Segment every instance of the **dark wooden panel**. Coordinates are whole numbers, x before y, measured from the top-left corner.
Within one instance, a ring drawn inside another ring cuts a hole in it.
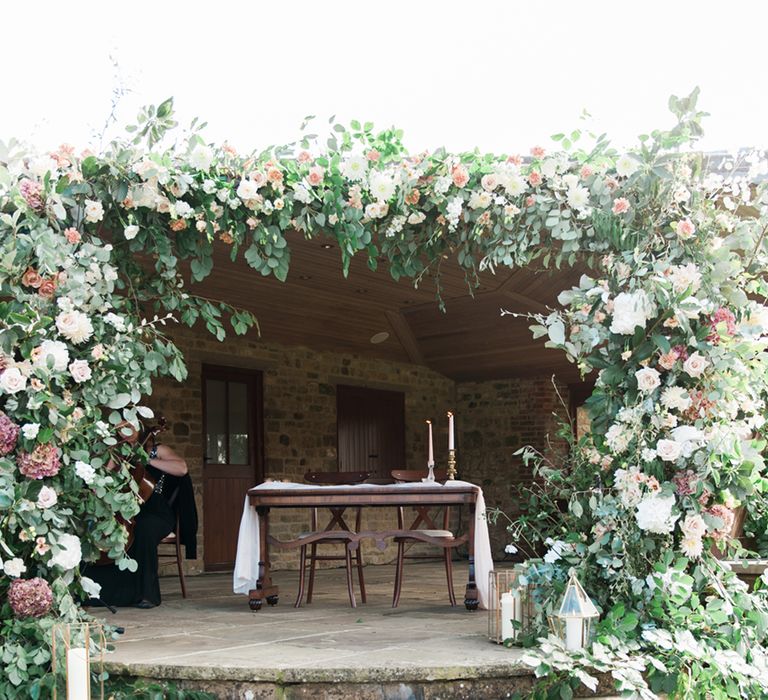
[[[387,477],[392,469],[402,468],[405,463],[405,398],[403,393],[352,386],[339,385],[337,389],[338,458],[340,471],[371,471],[378,476]]]
[[[205,510],[204,525],[204,554],[206,571],[219,571],[232,569],[234,565],[239,528],[245,494],[255,485],[252,478],[247,477],[233,478],[218,478],[207,476],[205,480],[203,501]]]

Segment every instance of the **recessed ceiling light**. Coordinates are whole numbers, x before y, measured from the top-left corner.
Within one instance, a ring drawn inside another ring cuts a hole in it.
[[[319,246],[323,249],[329,249],[333,248],[333,245],[329,243],[323,243]]]
[[[312,276],[308,275],[300,275],[299,278],[301,280],[311,280],[312,278]]]
[[[379,344],[384,342],[389,339],[390,334],[387,332],[381,332],[374,334],[370,339],[371,344]]]

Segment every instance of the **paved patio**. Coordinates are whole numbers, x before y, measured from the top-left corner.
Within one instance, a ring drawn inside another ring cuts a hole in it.
[[[163,605],[154,610],[120,609],[116,615],[101,613],[109,622],[126,628],[108,659],[111,672],[152,679],[168,678],[188,687],[208,688],[224,698],[289,697],[417,698],[426,697],[502,697],[530,680],[529,670],[520,663],[521,650],[500,647],[487,639],[487,614],[449,606],[442,563],[408,563],[400,606],[391,609],[394,566],[368,566],[365,571],[369,602],[351,610],[347,601],[343,569],[321,570],[317,576],[314,602],[299,609],[292,607],[297,589],[297,572],[279,570],[274,576],[281,589],[280,605],[250,612],[246,597],[232,594],[229,574],[211,574],[188,578],[189,598],[182,599],[177,578],[162,578]],[[463,567],[456,567],[456,599],[463,600]],[[443,688],[437,694],[425,692],[424,687]]]

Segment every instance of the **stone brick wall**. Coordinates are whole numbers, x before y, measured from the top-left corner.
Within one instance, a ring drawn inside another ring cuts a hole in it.
[[[561,408],[549,377],[458,383],[422,366],[371,359],[344,353],[318,352],[304,347],[287,347],[262,342],[255,334],[229,338],[221,344],[203,330],[181,328],[170,331],[186,358],[190,377],[182,384],[169,380],[157,380],[149,405],[167,418],[172,430],[163,439],[186,459],[194,482],[200,518],[199,559],[185,564],[189,573],[202,572],[204,520],[202,468],[203,449],[201,375],[203,363],[262,370],[264,381],[265,477],[301,481],[306,470],[336,470],[336,387],[340,384],[355,384],[405,392],[406,468],[423,468],[427,460],[425,418],[435,418],[435,458],[439,467],[447,464],[447,409],[455,409],[460,477],[483,485],[488,506],[498,506],[513,515],[518,509],[515,488],[532,477],[513,453],[527,443],[546,450],[547,436],[556,430],[552,412]],[[308,527],[308,514],[299,510],[273,510],[272,534],[281,539],[293,536]],[[393,511],[368,509],[364,514],[366,528],[382,528],[394,523]],[[396,552],[392,544],[383,553],[367,542],[363,552],[368,563],[392,563]],[[274,568],[296,568],[298,550],[273,550]],[[494,554],[501,559],[507,539],[502,525],[491,529]],[[568,390],[560,385],[565,401]]]
[[[464,417],[459,423],[458,463],[462,477],[483,486],[487,508],[498,507],[512,517],[519,513],[518,488],[532,480],[531,470],[514,453],[524,445],[532,445],[546,454],[563,456],[566,449],[565,443],[556,439],[557,427],[555,414],[565,417],[566,410],[557,394],[558,390],[563,400],[568,406],[568,387],[557,382],[557,392],[550,376],[480,382],[465,382],[457,385],[457,415]],[[501,518],[490,530],[494,558],[504,559],[504,546],[510,542]]]

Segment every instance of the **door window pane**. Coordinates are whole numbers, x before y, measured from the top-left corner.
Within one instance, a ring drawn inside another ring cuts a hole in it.
[[[229,464],[236,465],[244,465],[249,463],[249,447],[248,423],[247,384],[239,382],[228,382],[229,393],[228,400],[229,422]]]
[[[226,382],[219,380],[207,379],[206,384],[206,457],[209,464],[227,464],[227,417]]]

